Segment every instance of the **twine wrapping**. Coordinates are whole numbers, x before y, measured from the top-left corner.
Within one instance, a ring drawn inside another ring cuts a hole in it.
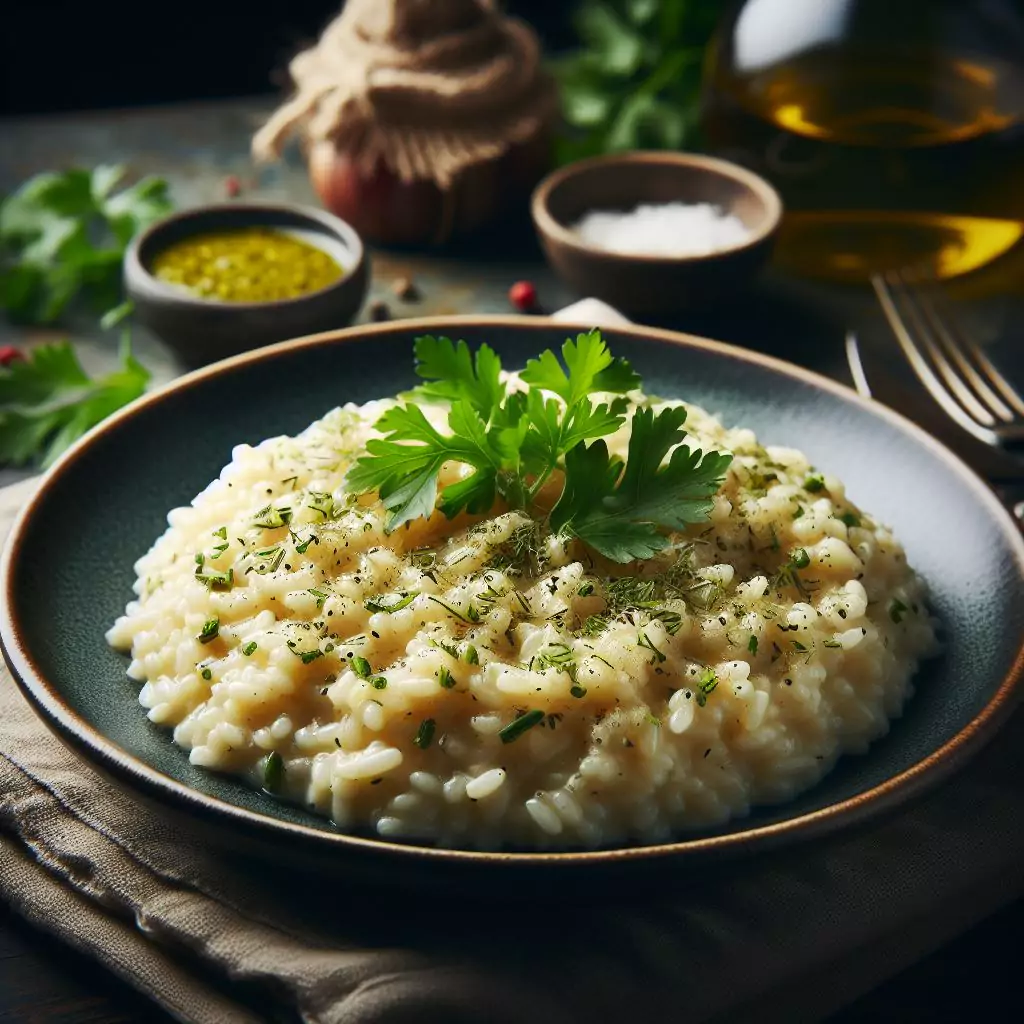
[[[555,109],[553,82],[541,67],[539,43],[532,29],[523,22],[502,16],[488,0],[349,0],[341,14],[327,26],[316,46],[294,57],[289,68],[296,90],[253,138],[253,156],[262,162],[278,157],[289,135],[298,130],[306,143],[329,140],[352,157],[360,174],[368,178],[381,160],[406,183],[426,179],[447,190],[460,172],[473,165],[500,157],[511,145],[525,142],[546,127]]]

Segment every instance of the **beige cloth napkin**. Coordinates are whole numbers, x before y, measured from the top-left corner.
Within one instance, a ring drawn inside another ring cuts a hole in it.
[[[680,870],[678,877],[651,878],[643,871],[569,904],[539,890],[501,908],[475,902],[473,892],[456,892],[441,901],[339,875],[328,883],[216,850],[103,780],[48,733],[4,670],[0,672],[0,895],[31,921],[92,956],[183,1020],[213,1024],[299,1018],[312,1024],[569,1024],[610,1021],[809,1021],[821,1019],[1024,892],[1024,713],[1018,712],[999,736],[950,782],[898,813],[849,833],[743,860]],[[0,490],[0,539],[34,484]]]

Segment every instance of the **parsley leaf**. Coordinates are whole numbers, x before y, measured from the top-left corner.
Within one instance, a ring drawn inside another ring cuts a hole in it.
[[[655,415],[652,409],[637,409],[633,415],[626,467],[618,460],[610,457],[603,439],[588,446],[579,445],[566,455],[566,487],[551,513],[551,526],[563,534],[575,536],[616,562],[650,557],[670,543],[656,528],[679,529],[708,516],[713,498],[733,457],[728,453],[694,451],[681,443],[685,435],[681,427],[687,415],[682,407],[668,407]],[[677,445],[665,467],[660,466],[668,451]]]
[[[422,335],[413,341],[417,374],[428,382],[414,389],[413,395],[424,400],[447,401],[466,400],[486,421],[504,397],[505,387],[500,381],[501,362],[495,352],[485,344],[476,351],[475,362],[466,342],[461,340],[454,344],[448,339]]]
[[[622,393],[639,387],[642,381],[624,358],[613,358],[598,329],[594,329],[588,333],[579,335],[576,341],[568,340],[562,346],[562,357],[568,372],[564,370],[552,350],[545,350],[538,358],[529,360],[521,374],[521,379],[532,386],[553,392],[561,397],[569,408],[595,391]]]
[[[375,425],[386,437],[367,441],[367,454],[359,459],[346,476],[346,486],[356,494],[376,489],[389,513],[386,528],[389,533],[407,521],[432,515],[437,501],[437,476],[442,466],[450,460],[476,467],[478,472],[445,489],[441,508],[450,518],[463,509],[473,512],[486,511],[494,502],[498,463],[480,416],[467,401],[456,401],[449,412],[450,436],[442,434],[432,426],[417,405],[404,405],[389,409]]]
[[[32,350],[26,360],[14,362],[0,370],[0,463],[23,465],[40,454],[43,467],[49,466],[62,452],[87,431],[118,409],[143,394],[150,374],[133,356],[126,337],[122,345],[120,368],[99,379],[90,379],[81,367],[70,344],[66,342],[40,346]]]
[[[16,322],[47,323],[54,321],[77,296],[82,295],[100,312],[117,305],[121,298],[121,266],[126,247],[134,234],[172,210],[165,181],[150,176],[119,192],[113,192],[125,173],[122,167],[101,166],[91,171],[79,168],[63,173],[36,174],[0,204],[0,305]]]
[[[524,457],[536,468],[553,467],[559,458],[580,442],[611,434],[623,424],[628,402],[624,399],[616,399],[610,404],[593,405],[589,400],[582,400],[565,410],[557,400],[552,398],[545,400],[539,391],[533,389],[527,394],[526,421],[531,428],[520,443]]]

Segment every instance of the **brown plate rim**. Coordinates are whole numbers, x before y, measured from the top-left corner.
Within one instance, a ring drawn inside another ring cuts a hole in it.
[[[783,842],[825,835],[891,809],[942,781],[991,738],[1019,703],[1024,667],[1024,635],[1020,639],[1012,666],[986,704],[971,721],[933,753],[872,788],[818,810],[767,825],[741,828],[727,834],[655,844],[570,852],[475,851],[395,843],[316,828],[253,812],[186,786],[121,749],[68,707],[26,648],[13,608],[13,572],[29,521],[56,481],[100,438],[168,395],[247,364],[318,345],[350,343],[393,331],[429,333],[471,325],[537,330],[568,327],[567,321],[536,317],[470,315],[417,318],[322,332],[238,355],[185,375],[123,408],[76,443],[51,467],[15,521],[0,560],[0,637],[3,653],[17,685],[46,724],[65,742],[107,771],[145,793],[220,824],[229,823],[267,838],[290,837],[319,852],[350,850],[400,860],[563,868],[743,851],[749,852]],[[694,348],[764,367],[812,386],[885,419],[945,461],[992,514],[1014,552],[1018,577],[1024,580],[1024,536],[987,485],[956,455],[904,416],[828,378],[775,357],[688,334],[634,325],[615,326],[613,331],[685,348]]]

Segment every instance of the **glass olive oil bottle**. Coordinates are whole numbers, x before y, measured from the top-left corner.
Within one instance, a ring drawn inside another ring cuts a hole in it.
[[[1021,239],[1024,229],[1024,16],[1016,0],[746,0],[726,19],[708,55],[703,109],[705,130],[712,151],[751,167],[777,185],[788,207],[776,257],[781,264],[807,274],[860,282],[878,270],[915,266],[945,278],[966,273],[1001,255]]]

